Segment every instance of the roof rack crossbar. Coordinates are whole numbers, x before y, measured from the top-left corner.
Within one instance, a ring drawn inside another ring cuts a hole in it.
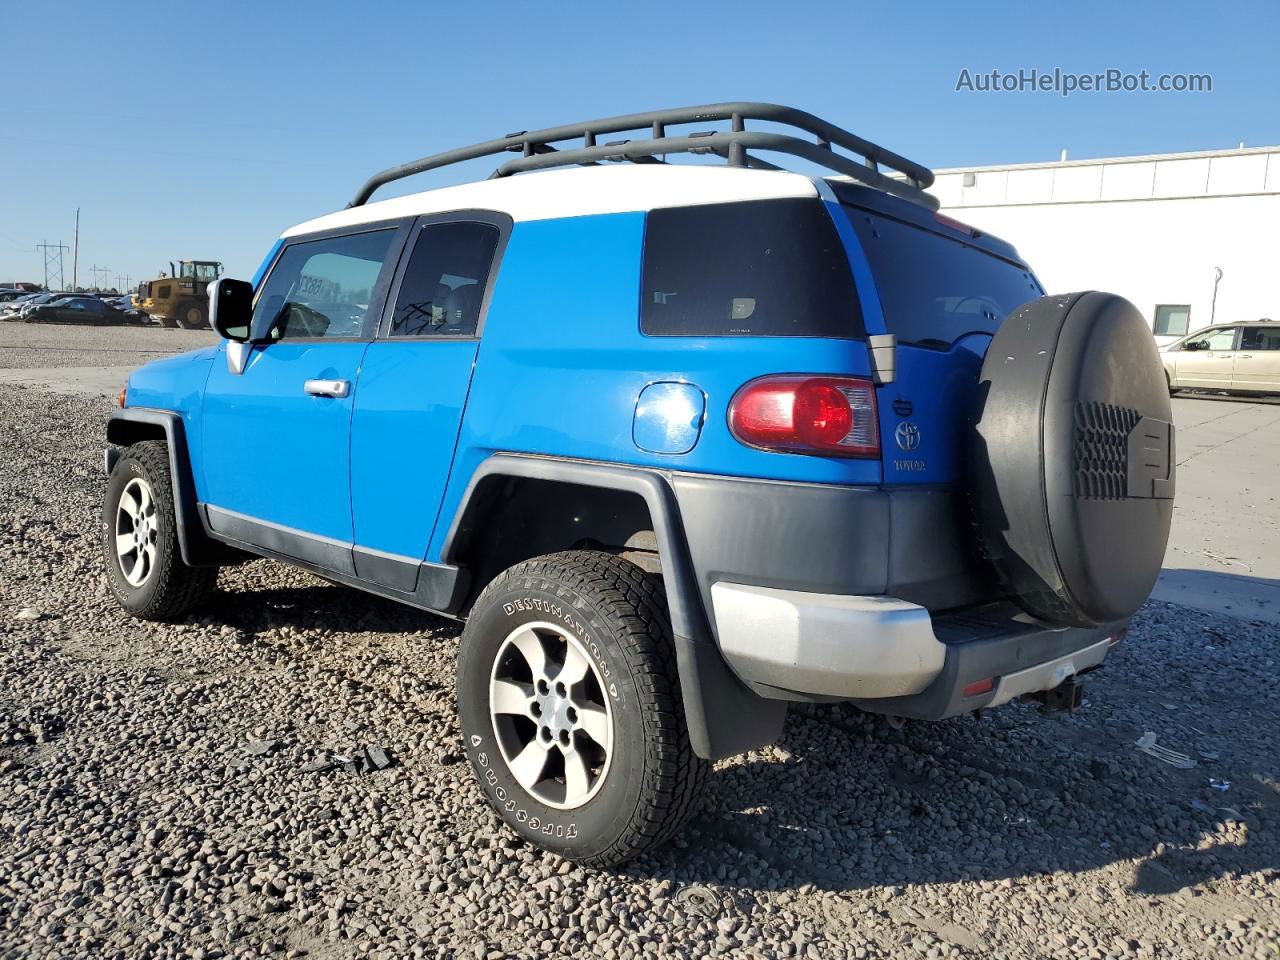
[[[750,149],[792,154],[828,168],[866,185],[936,209],[938,205],[937,199],[908,183],[893,179],[851,158],[829,151],[810,142],[781,134],[759,131],[746,131],[742,133],[717,133],[707,137],[667,137],[660,140],[631,141],[610,145],[562,150],[556,153],[524,157],[506,162],[495,171],[495,177],[506,177],[517,173],[609,159],[631,159],[663,153],[713,153],[727,157],[731,166],[757,166],[756,158],[744,152]]]
[[[348,207],[363,205],[380,186],[429,170],[507,152],[519,153],[520,157],[503,163],[492,176],[503,177],[525,171],[614,159],[653,162],[647,158],[675,153],[712,153],[726,158],[730,165],[766,169],[781,169],[750,156],[747,149],[789,153],[866,184],[936,209],[937,200],[923,191],[934,182],[931,170],[802,110],[769,103],[735,102],[638,113],[533,131],[521,131],[498,139],[433,155],[382,171],[366,181]],[[672,125],[729,120],[730,131],[709,131],[697,136],[667,134],[667,127]],[[797,128],[815,137],[813,143],[787,134],[745,129],[748,118]],[[599,145],[598,135],[647,129],[651,139]],[[582,147],[551,146],[557,142],[581,139]],[[904,176],[897,180],[880,173],[881,165]],[[862,158],[861,162],[835,151],[836,145]]]

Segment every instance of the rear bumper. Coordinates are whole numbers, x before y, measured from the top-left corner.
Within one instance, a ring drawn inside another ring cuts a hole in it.
[[[922,719],[943,719],[1056,687],[1068,678],[1098,666],[1122,633],[1123,622],[1096,629],[1048,628],[1008,604],[993,604],[957,615],[932,617],[925,608],[893,597],[829,595],[721,582],[714,584],[711,591],[722,654],[740,677],[761,695],[775,699],[848,700],[869,711]],[[966,696],[965,689],[988,680],[981,692]]]

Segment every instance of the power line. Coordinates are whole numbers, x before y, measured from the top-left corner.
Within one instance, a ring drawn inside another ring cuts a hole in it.
[[[36,249],[41,250],[44,255],[44,286],[46,290],[61,291],[65,285],[63,270],[63,252],[71,248],[60,242],[52,244],[45,242],[36,245]],[[50,286],[51,276],[56,277],[57,282],[55,286]]]

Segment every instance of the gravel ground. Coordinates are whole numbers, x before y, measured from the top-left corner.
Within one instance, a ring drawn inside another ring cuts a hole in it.
[[[1163,957],[1280,956],[1280,752],[1277,747],[1279,641],[1274,627],[1152,602],[1088,689],[1088,706],[1075,716],[1041,716],[1028,705],[903,730],[842,707],[793,711],[779,746],[718,764],[705,811],[676,843],[615,872],[586,871],[518,842],[485,807],[458,742],[451,685],[458,626],[260,560],[226,571],[208,612],[172,627],[127,620],[111,603],[100,572],[95,526],[104,484],[99,467],[106,400],[0,386],[0,957],[314,956],[547,957]],[[372,773],[304,770],[320,754],[369,746],[386,747],[396,764]],[[1179,770],[1133,749],[1144,730],[1197,760],[1194,769]]]
[[[85,325],[0,322],[0,369],[19,368],[139,365],[165,355],[199,348],[216,341],[216,335],[209,330],[195,331],[162,328],[155,324],[95,326]]]

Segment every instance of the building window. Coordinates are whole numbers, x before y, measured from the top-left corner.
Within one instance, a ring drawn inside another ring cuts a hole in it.
[[[1183,336],[1189,331],[1190,305],[1157,305],[1155,308],[1153,330],[1155,336]]]

